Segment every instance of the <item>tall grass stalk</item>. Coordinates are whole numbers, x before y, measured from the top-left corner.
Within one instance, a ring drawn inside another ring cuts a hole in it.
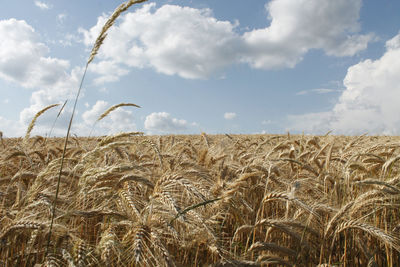
[[[84,70],[77,93],[75,99],[72,113],[70,119],[64,143],[59,172],[57,181],[56,192],[54,200],[52,207],[51,218],[47,243],[46,247],[45,258],[47,257],[49,250],[51,240],[55,214],[56,206],[57,201],[59,192],[61,177],[63,169],[64,162],[67,144],[68,144],[69,137],[72,124],[76,109],[77,104],[81,91],[82,87],[87,71],[89,65],[93,60],[97,54],[107,35],[107,32],[110,28],[115,22],[117,18],[131,6],[134,4],[142,3],[148,0],[131,0],[120,4],[107,21],[103,27],[102,30],[97,38],[95,43],[92,49]]]
[[[53,122],[52,126],[48,135],[47,136],[47,137],[51,137],[51,135],[55,126],[56,122],[64,109],[64,108],[66,105],[68,101],[69,100],[65,100],[64,103],[60,109],[54,121]]]
[[[120,107],[127,106],[131,106],[135,107],[140,108],[140,106],[132,103],[122,103],[114,105],[109,108],[99,116],[99,118],[95,121],[89,134],[89,137],[92,136],[92,133],[97,123],[97,122],[101,120],[107,116],[113,111]]]
[[[26,144],[30,136],[30,134],[38,118],[39,117],[48,110],[59,105],[60,104],[53,104],[44,108],[38,112],[36,114],[29,125],[24,138],[24,143]]]

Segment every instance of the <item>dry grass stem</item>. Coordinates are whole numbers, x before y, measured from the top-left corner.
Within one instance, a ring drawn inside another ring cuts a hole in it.
[[[24,139],[24,143],[26,143],[30,136],[30,134],[39,116],[40,116],[48,110],[52,108],[61,105],[59,104],[53,104],[44,108],[35,114],[35,115],[31,121],[27,129]]]
[[[98,121],[102,120],[104,118],[111,113],[111,112],[120,107],[127,106],[131,106],[140,108],[141,107],[137,105],[132,103],[122,103],[115,105],[106,110],[105,112],[101,114],[97,120]]]

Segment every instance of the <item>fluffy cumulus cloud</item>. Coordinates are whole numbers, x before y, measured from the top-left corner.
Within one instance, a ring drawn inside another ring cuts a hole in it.
[[[120,77],[128,74],[130,72],[126,69],[121,67],[116,63],[113,61],[102,60],[104,61],[96,62],[92,63],[89,67],[89,71],[99,75],[94,80],[95,85],[99,85],[103,84],[107,82],[113,82],[118,81]]]
[[[61,107],[61,102],[60,105],[52,108],[48,110],[37,118],[34,128],[31,132],[31,136],[37,135],[48,136],[61,135],[65,135],[69,120],[69,116],[71,115],[71,111],[64,110],[58,118],[57,116],[59,111]],[[37,111],[36,110],[30,114],[26,114],[25,121],[23,122],[20,120],[11,120],[0,116],[0,130],[3,131],[4,135],[8,137],[13,137],[24,136],[29,124]]]
[[[309,131],[310,132],[320,132],[329,130],[333,130],[337,133],[352,134],[358,134],[366,132],[373,134],[381,133],[386,134],[400,134],[400,105],[397,103],[400,98],[400,33],[386,42],[386,51],[381,58],[374,60],[367,59],[349,68],[343,82],[345,89],[332,110],[321,113],[313,113],[290,117],[293,129]]]
[[[113,134],[123,132],[136,131],[137,129],[135,122],[134,123],[135,118],[133,112],[129,110],[122,108],[118,108],[112,112],[107,116],[100,121],[97,121],[101,114],[107,110],[111,106],[107,101],[99,100],[89,109],[85,111],[82,115],[82,123],[77,123],[74,129],[78,135],[101,134]]]
[[[221,68],[233,63],[235,60],[239,37],[233,31],[235,25],[226,21],[219,21],[213,17],[210,9],[197,9],[172,5],[165,5],[155,10],[154,2],[124,16],[120,24],[111,29],[108,37],[101,49],[100,57],[113,60],[131,66],[140,68],[151,67],[159,72],[170,75],[177,74],[185,78],[206,78]],[[102,15],[95,26],[88,31],[80,29],[84,37],[83,41],[87,45],[92,45],[107,17]]]
[[[20,114],[20,124],[23,126],[30,122],[35,113],[44,107],[64,100],[71,95],[72,91],[76,90],[81,72],[79,68],[70,69],[69,61],[56,58],[48,57],[49,48],[39,40],[39,36],[31,26],[22,20],[10,19],[7,20],[0,20],[0,51],[0,78],[19,85],[26,88],[34,90],[30,99],[31,105],[23,110]]]
[[[65,78],[47,86],[42,89],[35,90],[32,94],[30,100],[30,106],[23,109],[20,113],[20,121],[23,125],[27,125],[30,121],[36,112],[48,105],[56,103],[61,103],[67,99],[71,99],[73,97],[73,93],[76,91],[81,73],[80,68],[76,68],[69,73]],[[43,117],[47,117],[47,115],[43,115]]]
[[[67,61],[42,56],[48,52],[48,48],[42,43],[38,41],[38,37],[34,29],[23,20],[10,19],[0,21],[0,34],[2,37],[0,41],[0,77],[10,81],[16,82],[25,87],[33,88],[53,82],[54,77],[52,71],[58,73],[63,72],[68,65]]]
[[[93,125],[103,112],[105,112],[110,106],[106,101],[100,100],[96,102],[91,109],[87,110],[82,114],[82,118],[84,122],[85,123],[89,125]],[[88,104],[84,106],[90,107],[90,105]]]
[[[19,136],[23,136],[24,132],[24,129],[23,129],[18,121],[10,120],[6,118],[0,116],[0,131],[4,132],[3,133],[3,137],[10,137]]]
[[[109,35],[102,47],[99,56],[100,60],[106,60],[139,68],[150,67],[161,73],[169,75],[178,75],[185,78],[206,78],[219,73],[223,68],[233,64],[246,63],[255,68],[270,69],[294,67],[310,49],[322,49],[327,54],[333,56],[351,56],[365,49],[374,36],[370,34],[360,35],[359,14],[362,0],[301,0],[297,1],[287,0],[271,0],[265,7],[271,24],[264,28],[252,30],[241,35],[235,30],[238,23],[217,20],[209,9],[198,9],[173,5],[164,5],[158,8],[155,3],[148,4],[123,16],[118,24],[110,30]],[[96,25],[88,30],[80,29],[84,43],[88,46],[92,46],[108,16],[104,15],[99,17]],[[116,74],[113,80],[120,75]]]
[[[188,129],[188,123],[184,120],[180,119],[172,118],[170,114],[166,112],[154,112],[147,116],[145,120],[144,125],[145,129],[151,134],[156,134],[179,133],[184,131]]]
[[[361,4],[361,0],[337,0],[333,1],[329,0],[300,0],[296,1],[288,0],[274,0],[269,2],[266,6],[271,22],[269,27],[262,29],[258,29],[245,33],[243,37],[248,50],[244,60],[256,68],[270,69],[275,68],[294,67],[310,49],[320,49],[324,50],[326,54],[334,56],[351,56],[365,49],[368,43],[373,38],[372,34],[362,35],[356,33],[361,29],[358,21]]]
[[[232,112],[226,112],[225,114],[224,112],[224,117],[226,120],[230,120],[234,119],[237,115],[236,113]]]

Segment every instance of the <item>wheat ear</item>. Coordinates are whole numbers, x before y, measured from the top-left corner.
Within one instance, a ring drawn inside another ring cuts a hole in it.
[[[45,259],[49,251],[50,244],[55,214],[56,203],[58,196],[61,178],[61,174],[63,169],[63,165],[66,151],[68,141],[73,120],[77,104],[80,94],[85,77],[87,72],[88,66],[94,58],[101,46],[103,42],[106,37],[106,33],[109,28],[113,25],[115,21],[121,13],[127,10],[131,5],[147,1],[148,0],[131,0],[128,2],[126,2],[120,5],[114,12],[103,27],[101,33],[98,37],[95,43],[85,67],[75,99],[74,104],[73,110],[71,115],[65,139],[58,178],[56,189],[55,199],[53,205],[51,220],[45,254]]]
[[[43,113],[52,108],[59,105],[60,104],[53,104],[44,108],[38,112],[36,114],[29,125],[25,135],[24,140],[23,142],[26,143],[30,136],[30,134],[33,128],[38,117],[42,115]]]
[[[48,137],[51,137],[52,132],[55,126],[55,124],[57,120],[61,114],[65,107],[68,101],[68,99],[67,99],[62,106],[59,111],[53,123],[50,131],[48,135]]]
[[[98,52],[103,42],[107,36],[107,32],[111,26],[115,23],[116,19],[120,16],[121,13],[125,12],[128,8],[134,4],[141,3],[146,1],[148,0],[131,0],[121,4],[121,5],[117,7],[111,16],[107,21],[103,27],[100,33],[97,38],[95,43],[91,51],[87,64],[91,63]]]
[[[140,108],[141,107],[137,105],[132,103],[122,103],[115,105],[106,110],[103,114],[101,114],[99,118],[96,120],[98,121],[102,120],[104,118],[110,113],[116,109],[123,106],[132,106]]]
[[[135,263],[140,263],[140,260],[143,255],[143,251],[146,240],[150,239],[149,238],[150,230],[148,226],[144,225],[142,225],[138,230],[136,233],[134,242],[133,246],[134,248],[133,252],[135,260]]]
[[[293,257],[296,257],[297,253],[297,252],[289,248],[283,247],[278,245],[274,243],[260,242],[259,241],[251,245],[248,252],[267,251],[272,251],[285,254],[286,255]]]
[[[91,136],[94,129],[96,125],[96,123],[104,118],[110,114],[108,113],[110,113],[116,109],[123,106],[132,106],[140,108],[141,107],[137,105],[132,103],[121,103],[116,105],[115,105],[106,110],[104,113],[100,115],[98,119],[97,119],[93,125],[91,130],[89,136]]]
[[[388,244],[398,251],[400,251],[400,239],[397,237],[388,233],[387,233],[383,230],[372,225],[362,223],[352,220],[353,221],[348,221],[344,222],[337,228],[335,232],[336,234],[341,232],[347,229],[358,229],[363,231],[375,237],[385,243]]]

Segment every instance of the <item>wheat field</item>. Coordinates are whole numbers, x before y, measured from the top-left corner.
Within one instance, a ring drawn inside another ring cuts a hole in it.
[[[0,266],[83,266],[207,266],[218,267],[251,266],[400,266],[400,137],[365,136],[253,135],[195,135],[145,136],[141,133],[128,133],[99,137],[69,137],[73,114],[65,138],[47,138],[30,135],[37,118],[43,113],[60,104],[53,104],[38,112],[28,127],[25,138],[4,138],[0,131]],[[75,101],[73,115],[75,110],[88,65],[93,61],[115,20],[131,6],[147,0],[129,0],[119,6],[104,25],[90,53]],[[140,106],[130,103],[121,103],[110,108],[99,117],[98,122],[119,106]]]
[[[57,138],[46,139],[40,136],[2,140],[0,158],[0,197],[1,201],[0,238],[0,266],[96,266],[398,266],[400,259],[400,212],[400,175],[399,170],[400,138],[367,136],[240,135],[144,136],[139,133],[122,133],[117,135],[94,138],[73,138],[68,142],[48,254],[45,258],[49,226],[63,146],[63,139]]]

